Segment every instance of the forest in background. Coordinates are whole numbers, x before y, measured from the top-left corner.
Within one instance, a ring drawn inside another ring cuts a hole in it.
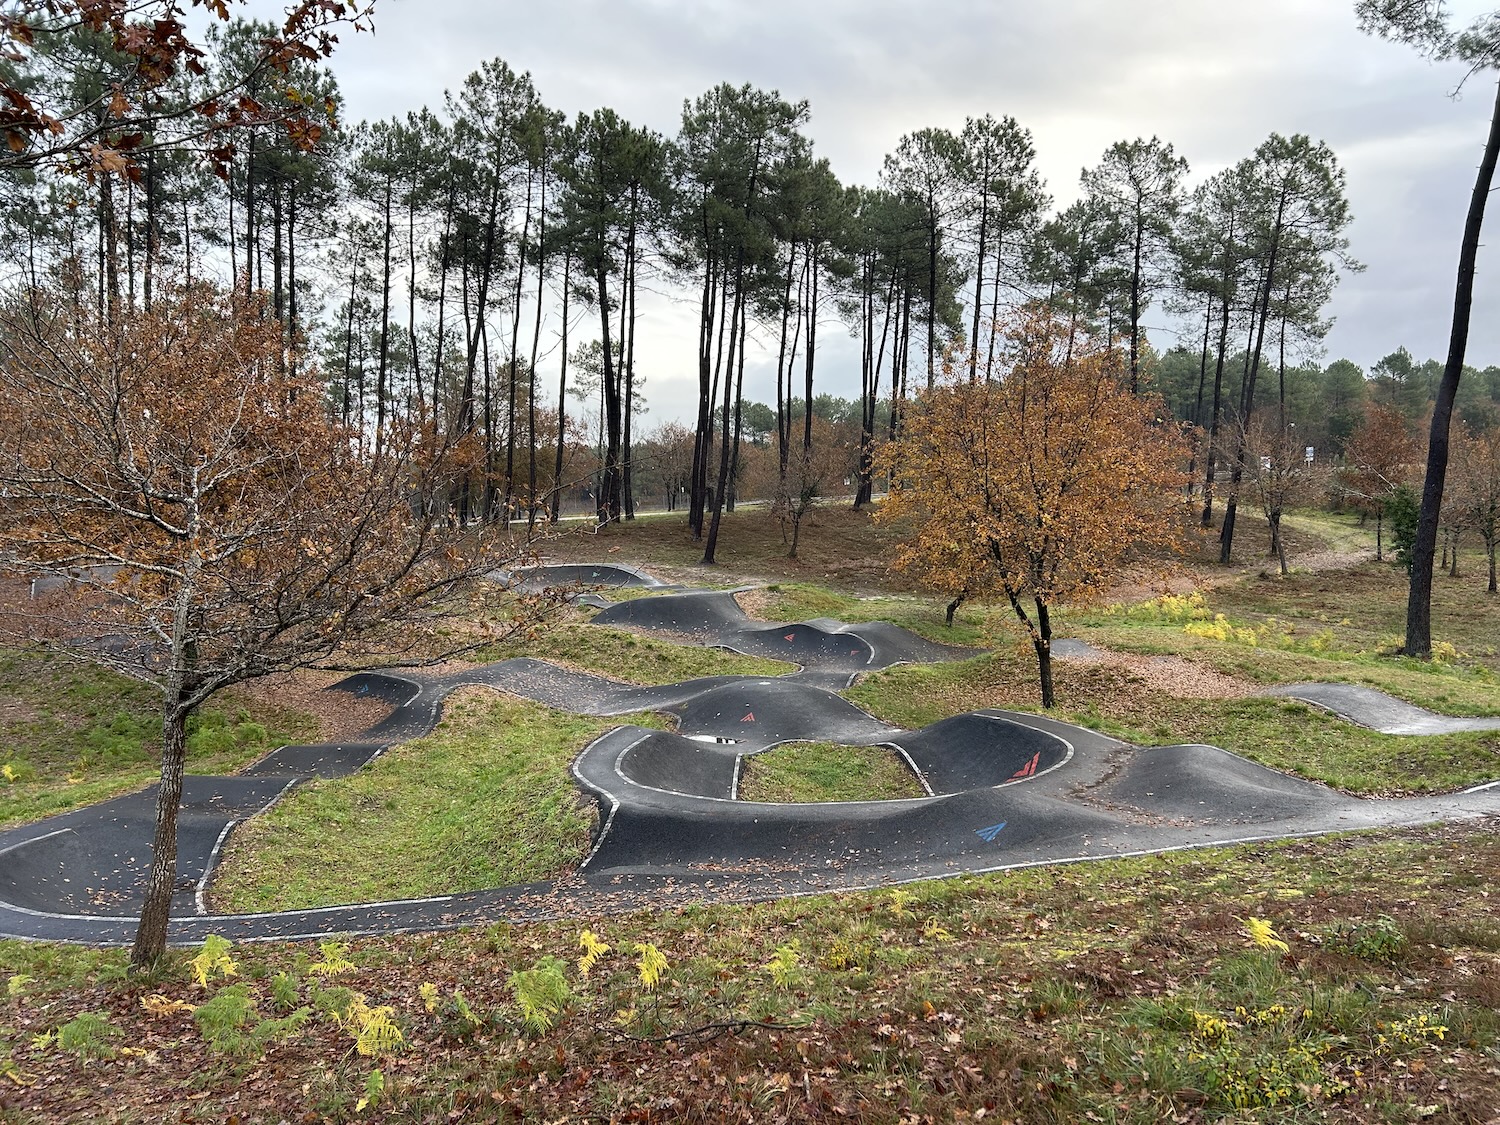
[[[140,154],[121,177],[32,168],[6,177],[0,207],[10,285],[55,293],[78,316],[108,321],[126,308],[149,308],[161,287],[208,276],[268,295],[267,309],[284,325],[286,364],[321,369],[331,410],[377,446],[396,414],[423,413],[482,448],[482,471],[459,500],[463,519],[511,520],[590,507],[601,521],[633,517],[637,506],[683,507],[711,559],[719,514],[740,495],[783,501],[807,492],[852,492],[858,505],[872,497],[875,448],[898,431],[905,400],[955,364],[976,377],[998,358],[978,351],[982,324],[1035,300],[1127,352],[1131,387],[1160,393],[1175,416],[1204,430],[1195,472],[1209,524],[1213,498],[1238,498],[1270,429],[1285,446],[1337,465],[1368,421],[1401,419],[1403,434],[1420,433],[1442,366],[1397,349],[1367,372],[1344,360],[1319,364],[1327,307],[1340,274],[1361,267],[1349,257],[1344,173],[1330,148],[1305,136],[1271,136],[1241,162],[1193,185],[1187,162],[1159,137],[1118,142],[1083,174],[1078,202],[1056,209],[1036,166],[1033,135],[1011,117],[970,117],[958,131],[930,128],[899,137],[875,185],[842,184],[804,132],[810,108],[769,91],[723,84],[684,102],[680,131],[668,138],[602,109],[569,120],[545,104],[529,76],[490,60],[433,106],[388,121],[342,123],[336,75],[316,60],[250,74],[269,27],[239,20],[215,29],[204,74],[181,70],[155,96],[188,104],[235,80],[257,104],[312,111],[322,125],[295,135],[275,125],[249,126],[234,147],[134,139]],[[644,430],[649,377],[637,356],[638,294],[664,291],[697,314],[696,416]],[[75,28],[38,43],[26,74],[15,79],[109,123],[107,92],[136,65],[100,35]],[[1464,378],[1458,412],[1475,435],[1493,430],[1500,415],[1500,367]],[[775,369],[774,403],[745,400],[746,363]],[[1178,326],[1177,343],[1159,354],[1146,341],[1147,314]],[[858,396],[845,400],[820,388],[852,385],[849,361],[858,362]]]

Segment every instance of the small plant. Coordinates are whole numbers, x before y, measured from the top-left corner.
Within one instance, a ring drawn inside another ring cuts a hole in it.
[[[112,1025],[105,1014],[96,1012],[86,1012],[80,1014],[57,1029],[55,1036],[56,1045],[62,1049],[86,1058],[103,1058],[112,1056],[115,1052],[110,1042],[122,1033]]]
[[[1407,938],[1396,922],[1387,915],[1378,918],[1343,924],[1335,930],[1329,941],[1329,948],[1363,960],[1392,964],[1398,961],[1407,950]]]
[[[912,893],[902,888],[894,889],[888,898],[888,904],[892,917],[899,921],[904,919],[908,912],[907,908],[912,898]]]
[[[559,958],[545,955],[533,969],[512,972],[509,980],[514,998],[521,1011],[524,1024],[533,1033],[540,1034],[550,1029],[570,997],[570,991],[565,974],[565,963]]]
[[[348,942],[324,941],[318,945],[323,959],[308,966],[310,971],[326,979],[353,970],[355,966],[353,962],[347,959],[349,948]]]
[[[287,1037],[301,1027],[311,1015],[310,1008],[302,1007],[279,1019],[262,1019],[246,984],[240,983],[222,988],[209,1000],[192,1010],[194,1022],[213,1050],[220,1053],[243,1055],[258,1055],[270,1042]]]
[[[0,1058],[0,1077],[19,1087],[25,1087],[35,1084],[35,1079],[25,1074],[10,1056]]]
[[[356,1101],[355,1112],[360,1113],[379,1104],[385,1092],[386,1082],[383,1072],[380,1068],[374,1068],[367,1077],[364,1085],[363,1096]]]
[[[257,1015],[255,1003],[250,997],[247,986],[242,983],[220,989],[211,999],[200,1005],[193,1012],[193,1019],[212,1049],[222,1053],[240,1053],[247,1048],[250,1038],[246,1031],[247,1026]]]
[[[276,974],[271,981],[271,998],[279,1010],[290,1011],[298,1006],[300,998],[298,990],[298,983],[295,977],[284,971]]]
[[[405,1045],[404,1035],[395,1021],[394,1008],[388,1005],[370,1006],[363,994],[352,993],[345,1011],[335,1014],[336,1021],[353,1039],[356,1053],[368,1057],[393,1053]]]
[[[634,950],[638,954],[637,969],[640,982],[647,991],[654,991],[659,984],[663,974],[669,966],[667,958],[651,943],[635,943]]]
[[[1449,1029],[1446,1025],[1437,1024],[1425,1012],[1415,1016],[1385,1024],[1376,1024],[1381,1031],[1377,1038],[1376,1049],[1378,1053],[1388,1052],[1392,1045],[1420,1046],[1431,1042],[1444,1040]]]
[[[445,1034],[467,1035],[477,1031],[485,1022],[471,1007],[461,991],[456,990],[445,1003],[437,986],[430,982],[424,982],[417,991],[427,1014],[438,1016]]]
[[[800,954],[799,941],[795,940],[778,947],[775,953],[766,966],[776,987],[785,990],[799,974]]]
[[[585,951],[578,961],[578,967],[582,976],[587,977],[599,959],[610,950],[610,946],[602,941],[589,928],[580,932],[578,944]]]
[[[22,995],[33,977],[25,974],[16,974],[8,977],[6,993],[8,998],[14,998]]]
[[[205,989],[212,980],[225,978],[237,974],[236,962],[229,956],[229,951],[232,947],[228,940],[218,935],[211,934],[206,937],[200,950],[188,963],[197,984]]]
[[[1276,933],[1270,921],[1253,917],[1245,918],[1242,932],[1248,939],[1253,948],[1281,952],[1289,952],[1289,946]]]
[[[943,941],[950,941],[954,935],[941,924],[935,916],[930,916],[923,922],[922,935],[926,940]]]
[[[195,1006],[183,1001],[173,999],[161,994],[150,994],[142,998],[141,1005],[147,1014],[155,1018],[160,1018],[179,1013],[191,1013],[195,1011]]]
[[[868,943],[855,941],[843,936],[836,938],[820,962],[823,968],[833,971],[844,971],[859,972],[864,970],[871,962],[872,950]]]

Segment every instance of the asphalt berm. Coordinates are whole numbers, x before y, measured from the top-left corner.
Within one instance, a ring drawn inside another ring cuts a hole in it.
[[[780,624],[750,621],[729,592],[684,590],[605,605],[594,620],[794,662],[800,669],[785,677],[717,676],[657,687],[631,686],[525,657],[444,675],[361,673],[329,689],[382,699],[395,710],[350,743],[283,747],[237,776],[187,778],[179,825],[178,887],[170,937],[178,943],[196,943],[212,931],[237,941],[444,928],[477,922],[721,899],[753,899],[1162,850],[1500,814],[1500,784],[1447,795],[1396,800],[1359,799],[1271,770],[1207,745],[1140,748],[1046,717],[987,710],[957,715],[913,732],[892,728],[836,694],[862,672],[899,663],[966,659],[975,653],[935,644],[888,623],[849,625],[826,619]],[[619,726],[588,745],[573,764],[575,778],[600,804],[602,829],[581,869],[567,880],[429,898],[257,915],[208,915],[203,891],[232,826],[311,778],[347,775],[390,746],[432,730],[448,693],[464,685],[485,685],[571,712],[605,716],[652,710],[674,715],[676,731]],[[131,940],[149,857],[155,790],[150,789],[0,833],[0,935],[115,944]],[[901,753],[929,796],[895,801],[768,805],[736,799],[743,758],[789,740],[889,746]],[[1500,720],[1452,720],[1346,685],[1296,685],[1279,691],[1395,734],[1500,727]],[[529,588],[662,585],[631,567],[568,567],[504,576]]]

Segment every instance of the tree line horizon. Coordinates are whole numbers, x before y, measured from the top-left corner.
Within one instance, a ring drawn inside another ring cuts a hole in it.
[[[1273,133],[1251,156],[1188,189],[1188,162],[1159,137],[1116,142],[1080,177],[1081,198],[1054,209],[1029,130],[1009,116],[968,117],[961,129],[927,128],[901,136],[873,187],[841,183],[805,133],[809,103],[726,82],[685,103],[676,137],[632,125],[607,107],[568,119],[545,105],[530,76],[495,58],[482,64],[433,108],[343,127],[336,74],[317,61],[250,74],[270,26],[236,19],[213,31],[206,75],[178,74],[165,93],[182,101],[240,69],[256,102],[321,117],[312,134],[250,125],[233,148],[150,145],[122,178],[29,171],[10,185],[4,208],[8,254],[24,285],[56,284],[102,319],[151,300],[164,281],[217,270],[225,282],[269,294],[268,309],[284,324],[289,365],[320,364],[332,409],[379,444],[392,412],[416,407],[483,446],[483,474],[455,502],[461,519],[558,516],[564,495],[591,498],[599,521],[634,518],[641,470],[670,507],[685,494],[691,530],[713,560],[719,515],[734,503],[746,432],[744,377],[750,357],[775,371],[773,496],[787,494],[815,439],[821,331],[843,329],[858,346],[859,390],[826,438],[843,443],[857,507],[870,500],[875,449],[898,432],[903,402],[934,379],[950,346],[967,343],[971,376],[995,361],[977,350],[981,325],[1028,301],[1040,301],[1127,351],[1130,386],[1162,393],[1174,417],[1201,426],[1208,451],[1265,408],[1337,458],[1367,398],[1418,412],[1437,380],[1400,347],[1357,383],[1349,360],[1336,360],[1315,377],[1309,362],[1331,324],[1324,314],[1340,274],[1362,268],[1348,254],[1345,172],[1326,143]],[[637,359],[638,293],[643,284],[698,309],[692,455],[684,473],[661,450],[682,437],[672,424],[641,440],[647,372]],[[130,61],[100,36],[75,27],[41,52],[40,78],[86,102]],[[1222,555],[1230,557],[1240,457],[1199,456],[1197,489],[1227,502]],[[1500,401],[1500,374],[1493,367],[1466,381],[1463,414],[1487,429]],[[1157,355],[1147,342],[1142,318],[1158,305],[1180,324],[1176,342]]]

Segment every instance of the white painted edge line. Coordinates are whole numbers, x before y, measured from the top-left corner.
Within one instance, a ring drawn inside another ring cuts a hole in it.
[[[205,867],[195,887],[194,902],[196,913],[203,916],[209,915],[206,902],[206,893],[213,874],[217,867],[224,846],[232,830],[243,818],[235,818],[228,821],[221,831],[205,862]],[[300,777],[292,777],[283,787],[259,808],[250,814],[250,817],[259,816],[273,807],[282,800],[291,789],[302,783],[304,779]]]
[[[195,913],[200,916],[208,916],[206,893],[210,877],[216,866],[219,855],[230,833],[240,819],[236,818],[229,821],[224,825],[211,850],[203,871],[195,886],[194,899]]]
[[[580,785],[608,799],[611,806],[593,847],[577,869],[581,872],[592,862],[604,844],[611,829],[614,818],[620,807],[620,802],[614,794],[585,778],[579,769],[579,764],[587,753],[604,738],[621,729],[617,727],[594,741],[575,758],[570,770]],[[647,739],[651,735],[647,733],[640,736],[617,753],[614,766],[618,774],[619,760],[626,752]]]
[[[874,744],[880,746],[884,746],[895,750],[903,759],[929,798],[937,796],[931,786],[925,774],[917,765],[905,748],[895,741],[888,741]]]
[[[0,850],[0,857],[35,843],[65,834],[74,832],[73,828],[63,828],[22,840],[5,848]]]
[[[1477,785],[1461,791],[1459,795],[1473,794],[1483,792],[1491,789],[1500,788],[1500,779]]]

